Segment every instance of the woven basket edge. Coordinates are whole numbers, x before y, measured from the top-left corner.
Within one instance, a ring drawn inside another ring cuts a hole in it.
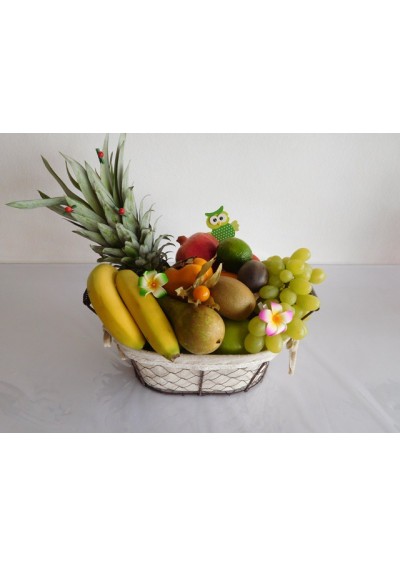
[[[174,362],[169,361],[163,356],[151,351],[135,350],[129,348],[117,342],[118,346],[127,358],[134,361],[139,364],[144,364],[154,366],[158,365],[170,370],[196,367],[199,370],[208,370],[217,369],[222,367],[231,368],[244,368],[256,366],[274,359],[278,355],[269,351],[264,351],[254,355],[250,354],[242,355],[219,355],[215,354],[205,355],[181,354]]]

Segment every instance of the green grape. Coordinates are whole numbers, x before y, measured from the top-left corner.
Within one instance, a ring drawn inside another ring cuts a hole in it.
[[[300,248],[294,252],[291,257],[293,259],[298,259],[304,262],[305,262],[311,258],[311,253],[309,249],[305,248]]]
[[[302,260],[296,259],[289,259],[286,265],[286,269],[292,272],[294,276],[302,275],[304,270],[304,263]]]
[[[292,305],[292,310],[294,307],[295,316],[300,319],[304,319],[302,318],[306,315],[307,311],[306,311],[297,304],[296,303],[293,307]]]
[[[285,257],[284,256],[283,261],[286,267],[287,262],[291,259],[289,257]]]
[[[255,318],[251,319],[248,325],[248,330],[250,334],[256,337],[260,337],[265,336],[266,330],[266,323],[262,321],[259,317],[253,317]]]
[[[286,269],[284,270],[282,270],[279,275],[281,282],[286,283],[290,282],[294,277],[293,273]]]
[[[275,286],[271,285],[265,285],[267,286],[263,286],[259,291],[259,294],[262,299],[273,299],[278,297],[279,293],[279,288]]]
[[[270,276],[269,274],[268,284],[279,288],[282,286],[282,282],[279,276],[280,275],[271,274]]]
[[[290,338],[288,334],[285,332],[286,333],[281,333],[280,335],[282,339],[283,343],[287,341]]]
[[[268,271],[269,274],[273,274],[278,275],[281,270],[285,267],[283,262],[281,258],[279,257],[272,257],[267,260],[263,262]]]
[[[286,334],[290,337],[295,340],[300,340],[306,336],[307,332],[306,326],[305,326],[304,322],[299,319],[300,318],[295,317],[287,326]]]
[[[319,268],[314,268],[316,269],[313,269],[311,274],[310,281],[313,284],[319,284],[323,282],[326,278],[326,274],[324,270]]]
[[[286,288],[281,291],[280,296],[279,296],[281,301],[290,305],[294,305],[296,303],[297,297],[296,293]]]
[[[289,282],[289,288],[297,294],[300,295],[309,295],[312,290],[312,286],[306,279],[302,278],[296,278]]]
[[[294,306],[290,305],[289,303],[281,302],[282,307],[282,311],[286,311],[291,310],[289,311],[294,311]]]
[[[305,263],[304,266],[304,271],[303,276],[306,280],[310,280],[310,279],[313,269],[311,265],[307,263]]]
[[[276,255],[275,256],[271,256],[266,260],[269,261],[278,262],[282,262],[282,258],[280,256]]]
[[[271,336],[266,336],[265,339],[265,345],[268,350],[272,352],[277,354],[281,352],[283,344],[283,340],[281,334],[277,335]]]
[[[319,298],[318,298],[313,295],[302,295],[297,297],[297,303],[299,307],[307,311],[316,311],[320,306],[320,302]]]
[[[262,351],[265,345],[265,338],[263,337],[255,337],[254,335],[248,334],[245,339],[244,342],[244,346],[247,352],[251,354],[256,354]]]

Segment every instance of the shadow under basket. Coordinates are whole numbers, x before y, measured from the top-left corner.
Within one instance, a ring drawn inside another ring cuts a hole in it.
[[[130,349],[120,343],[116,343],[120,354],[122,358],[130,361],[137,377],[143,385],[153,390],[167,394],[191,395],[230,394],[248,391],[262,381],[267,371],[269,364],[277,355],[268,351],[264,351],[258,354],[234,355],[202,355],[182,354],[172,363],[155,352],[143,350],[139,351]],[[289,372],[293,374],[298,343],[294,341],[289,341],[286,346],[290,349]],[[111,346],[111,338],[105,330],[105,346]]]

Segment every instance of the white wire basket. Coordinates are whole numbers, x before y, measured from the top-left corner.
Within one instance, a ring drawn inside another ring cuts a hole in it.
[[[262,381],[267,371],[269,364],[277,355],[269,351],[264,351],[258,354],[232,355],[220,355],[216,354],[206,355],[181,354],[173,363],[155,352],[144,350],[133,350],[117,342],[115,342],[122,358],[130,361],[137,377],[143,385],[153,390],[167,394],[193,395],[228,394],[248,391]],[[289,340],[286,346],[290,349],[289,370],[291,375],[294,371],[298,342]],[[105,346],[111,346],[111,336],[105,331]]]

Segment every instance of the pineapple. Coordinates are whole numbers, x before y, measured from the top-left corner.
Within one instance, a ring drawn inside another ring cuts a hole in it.
[[[41,199],[29,201],[18,201],[7,204],[13,207],[27,209],[46,207],[62,216],[78,228],[73,231],[95,243],[90,246],[101,257],[96,261],[111,263],[118,266],[132,269],[141,276],[147,270],[163,271],[168,265],[167,246],[173,246],[170,235],[161,235],[157,237],[155,232],[157,221],[152,227],[151,216],[154,211],[152,205],[148,210],[144,209],[144,197],[137,208],[133,188],[128,182],[129,166],[124,170],[123,158],[126,135],[120,135],[115,157],[109,155],[108,143],[109,139],[107,134],[102,151],[97,149],[100,166],[100,175],[86,162],[84,167],[76,161],[62,154],[66,163],[67,175],[76,192],[71,190],[55,172],[46,159],[42,157],[45,166],[64,191],[64,196],[52,198],[39,190]]]

